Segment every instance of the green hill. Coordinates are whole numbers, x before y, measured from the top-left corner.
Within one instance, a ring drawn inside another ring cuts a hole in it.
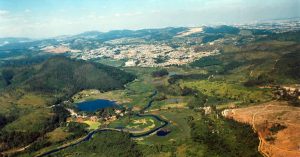
[[[16,86],[21,84],[26,91],[56,95],[57,98],[64,98],[68,97],[77,92],[83,89],[91,89],[89,88],[98,89],[104,91],[123,88],[124,84],[125,84],[135,79],[135,76],[116,68],[100,64],[93,63],[89,63],[84,61],[78,61],[69,59],[65,57],[57,56],[58,57],[53,57],[42,63],[33,67],[23,68],[7,69],[2,71],[2,80],[6,81],[8,85]]]
[[[43,137],[46,133],[53,130],[66,120],[68,113],[65,109],[59,106],[51,108],[47,106],[66,100],[75,93],[83,89],[98,89],[104,91],[123,88],[125,84],[135,79],[135,76],[119,69],[105,65],[69,59],[64,57],[53,57],[40,64],[36,64],[26,67],[7,67],[3,69],[0,68],[1,76],[2,92],[0,92],[0,147],[0,151],[6,150],[15,147],[25,146],[39,138]]]
[[[290,79],[295,81],[295,83],[299,83],[300,81],[300,76],[299,72],[300,68],[300,56],[299,52],[291,52],[293,53],[289,53],[285,54],[278,59],[271,74],[275,77],[277,76],[280,80],[283,80]]]
[[[134,76],[116,68],[111,67],[107,66],[101,64],[89,63],[82,61],[76,61],[62,57],[54,57],[45,62],[35,75],[26,81],[26,85],[29,90],[41,92],[54,93],[65,93],[65,96],[69,96],[80,90],[92,88],[97,89],[104,91],[122,88],[124,84],[131,81],[135,78]]]

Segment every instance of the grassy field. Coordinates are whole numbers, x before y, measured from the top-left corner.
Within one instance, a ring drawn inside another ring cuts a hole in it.
[[[165,127],[171,131],[168,135],[164,136],[157,136],[155,135],[144,138],[144,140],[140,142],[142,143],[153,144],[172,144],[172,142],[178,142],[187,140],[190,136],[190,128],[188,124],[188,122],[189,118],[193,117],[193,119],[198,119],[202,116],[198,113],[188,109],[170,109],[168,110],[164,110],[152,112],[154,114],[159,115],[163,118],[169,121],[171,123]]]
[[[10,123],[3,128],[3,130],[12,131],[31,132],[38,132],[44,128],[46,127],[48,121],[53,115],[53,113],[51,113],[51,109],[46,108],[42,108],[40,109],[36,109],[33,111],[29,113],[24,115],[16,120],[14,122]]]
[[[149,100],[149,96],[152,94],[155,89],[154,85],[153,84],[153,79],[150,74],[153,70],[154,69],[142,68],[132,68],[127,70],[133,73],[137,74],[138,78],[134,81],[126,85],[125,94],[128,98],[132,100],[130,103],[126,103],[125,105],[129,107],[134,107],[135,111],[136,110],[140,109],[146,105]]]
[[[101,124],[101,123],[97,121],[86,120],[82,122],[84,123],[90,126],[87,128],[90,130],[93,130],[98,129]]]
[[[133,133],[137,133],[137,134],[146,132],[152,130],[162,124],[154,118],[150,117],[136,117],[138,116],[128,117],[129,116],[122,118],[115,121],[109,124],[109,127],[116,128],[122,128],[125,130],[129,131]]]
[[[241,101],[244,103],[250,103],[263,102],[268,101],[272,99],[272,95],[270,90],[265,89],[253,88],[248,88],[241,85],[235,84],[227,83],[223,81],[217,81],[202,80],[198,81],[189,81],[181,82],[181,86],[183,87],[187,87],[195,89],[209,96],[216,97],[220,99],[227,99],[237,101]]]
[[[69,132],[65,131],[65,128],[61,127],[59,127],[54,130],[50,132],[45,135],[47,137],[48,141],[52,143],[56,143],[64,141],[71,135]]]
[[[37,106],[45,106],[47,102],[45,99],[46,98],[42,96],[37,94],[31,93],[27,93],[21,97],[17,102],[17,104],[22,105]]]

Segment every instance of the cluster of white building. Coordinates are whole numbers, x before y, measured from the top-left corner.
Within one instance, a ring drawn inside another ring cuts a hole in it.
[[[75,54],[73,55],[81,55],[75,57],[87,60],[97,58],[105,57],[117,60],[125,59],[126,61],[125,66],[131,66],[150,67],[161,66],[176,65],[180,65],[189,63],[193,61],[202,57],[219,54],[218,50],[207,52],[195,52],[193,47],[184,47],[174,48],[164,43],[159,44],[142,44],[120,45],[108,45],[102,46],[96,49],[90,50],[86,50],[83,52]],[[163,61],[158,61],[161,56]]]

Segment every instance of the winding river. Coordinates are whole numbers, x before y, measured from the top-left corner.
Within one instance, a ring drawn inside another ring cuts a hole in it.
[[[156,115],[150,114],[143,114],[147,109],[151,107],[153,102],[154,102],[154,96],[156,96],[158,92],[156,91],[154,91],[152,95],[148,98],[150,98],[150,100],[144,108],[139,111],[139,113],[134,114],[139,117],[151,117],[157,120],[163,124],[147,132],[141,134],[137,134],[129,133],[130,137],[133,138],[138,138],[147,136],[155,132],[168,125],[170,123]],[[42,154],[35,156],[37,157],[41,157],[46,156],[51,154],[62,150],[79,144],[83,142],[89,141],[95,133],[109,131],[123,131],[122,129],[110,128],[101,128],[103,129],[99,129],[92,131],[86,136],[82,139],[79,141],[75,143],[60,147],[49,151]]]

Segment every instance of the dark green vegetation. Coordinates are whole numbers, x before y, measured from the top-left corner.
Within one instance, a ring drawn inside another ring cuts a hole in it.
[[[272,84],[295,83],[299,83],[300,81],[300,76],[298,70],[299,72],[300,66],[299,62],[300,60],[300,55],[298,51],[292,51],[292,52],[284,54],[283,54],[277,58],[274,64],[273,69],[268,72],[263,73],[257,76],[258,77],[251,78],[246,82],[245,83],[246,86],[252,86],[259,85]]]
[[[166,69],[162,69],[160,70],[159,70],[152,72],[152,76],[155,77],[162,77],[168,75],[169,73]]]
[[[49,94],[57,94],[54,96],[61,100],[65,99],[76,93],[83,89],[88,89],[93,88],[105,91],[122,88],[125,83],[132,81],[135,77],[116,68],[100,64],[93,63],[89,63],[82,61],[76,61],[63,57],[57,56],[59,57],[53,57],[42,63],[39,67],[35,66],[23,68],[8,68],[2,70],[2,78],[4,81],[6,86],[10,85],[15,86],[22,85],[26,91],[42,93]]]
[[[101,41],[107,41],[121,38],[128,37],[135,38],[146,39],[151,41],[171,39],[172,38],[178,33],[188,29],[182,27],[180,28],[176,28],[168,27],[170,28],[156,29],[146,29],[134,31],[132,30],[116,30],[104,33],[98,32],[86,32],[91,34],[86,35],[88,34],[84,33],[80,34],[77,36],[84,38],[87,36],[91,35],[95,36],[95,38]]]
[[[287,126],[280,124],[276,123],[274,124],[273,124],[271,128],[268,129],[273,133],[276,133],[281,130],[285,129]]]
[[[36,91],[43,91],[52,93],[63,92],[68,96],[70,96],[76,92],[83,89],[87,89],[94,88],[99,89],[105,91],[115,89],[122,88],[124,84],[134,79],[134,76],[126,73],[118,69],[103,65],[99,64],[88,63],[81,61],[75,61],[68,59],[59,57],[55,57],[50,59],[42,65],[42,66],[33,77],[27,80],[29,90]]]
[[[192,67],[206,67],[216,65],[220,65],[222,62],[215,57],[213,56],[211,57],[204,57],[200,59],[195,61],[192,63],[191,64]]]
[[[194,80],[205,79],[209,77],[207,74],[203,74],[201,73],[199,74],[177,74],[170,76],[169,80],[168,78],[168,83],[173,84],[175,84],[177,81],[182,80]]]
[[[168,59],[169,61],[169,57],[168,56],[164,56],[160,55],[156,58],[155,58],[154,62],[157,64],[163,63],[167,61]]]
[[[273,75],[280,77],[282,80],[287,79],[291,79],[296,80],[299,84],[300,78],[299,70],[300,68],[300,55],[299,51],[295,51],[295,52],[285,54],[279,58],[274,68]]]
[[[59,124],[65,122],[68,115],[68,112],[64,108],[60,107],[55,107],[51,109],[42,109],[34,111],[33,112],[18,118],[14,117],[12,118],[8,117],[2,116],[5,120],[3,124],[2,128],[0,132],[0,140],[2,144],[1,151],[10,148],[14,147],[23,146],[35,141],[39,137],[43,135],[47,132],[52,130],[59,126]],[[30,123],[36,124],[32,126]],[[50,114],[48,115],[42,115],[44,114]],[[31,128],[27,127],[31,125]],[[20,115],[14,115],[17,116],[22,116]]]
[[[84,156],[89,157],[138,157],[142,156],[141,152],[140,151],[137,147],[136,143],[131,140],[128,134],[120,132],[108,131],[109,132],[104,132],[96,133],[90,141],[88,142],[83,143],[77,146],[71,147],[60,152],[52,155],[50,156],[65,156],[80,157]]]
[[[242,156],[244,157],[248,157],[261,156],[257,150],[257,146],[259,142],[257,135],[253,132],[251,126],[244,124],[240,124],[232,120],[226,120],[218,119],[212,116],[204,117],[200,120],[195,120],[190,123],[191,127],[191,137],[193,142],[206,145],[208,149],[204,152],[204,156],[219,156],[238,157]],[[194,155],[197,156],[197,154]]]
[[[224,35],[219,35],[221,34],[217,35],[209,35],[205,36],[202,38],[202,42],[205,43],[212,42],[216,40],[224,37]]]
[[[243,82],[244,85],[248,87],[267,85],[283,84],[294,83],[299,83],[300,80],[298,74],[297,70],[299,70],[299,48],[296,41],[278,41],[269,39],[268,41],[256,41],[245,44],[239,46],[231,45],[224,46],[222,50],[220,55],[201,58],[202,59],[197,60],[190,64],[193,67],[197,67],[206,69],[210,75],[220,76],[222,77],[215,77],[216,80],[222,79],[228,81]]]
[[[204,32],[206,33],[221,34],[238,34],[240,32],[240,28],[239,30],[238,28],[224,25],[223,26],[219,26],[214,28],[210,27],[208,27],[204,28]]]
[[[187,104],[187,106],[191,109],[195,109],[200,107],[204,107],[208,100],[208,96],[202,93],[186,87],[183,89],[183,93],[186,93],[187,91],[186,92],[187,88],[190,94],[191,92],[193,97],[191,97]]]

